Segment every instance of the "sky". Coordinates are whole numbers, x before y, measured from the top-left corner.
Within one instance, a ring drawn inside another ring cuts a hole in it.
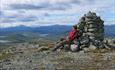
[[[110,25],[115,24],[115,0],[0,0],[0,28],[2,28],[13,27],[22,25],[32,27],[46,26],[51,25],[72,25],[77,24],[80,18],[81,17],[89,11],[96,12],[96,14],[102,18],[105,22],[103,23],[106,25]]]

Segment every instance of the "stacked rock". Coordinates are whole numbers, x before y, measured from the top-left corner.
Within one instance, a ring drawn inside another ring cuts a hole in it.
[[[104,37],[104,23],[103,25],[104,21],[100,19],[101,18],[97,16],[96,13],[90,12],[88,12],[85,16],[85,20],[86,24],[84,28],[84,32],[86,32],[84,34],[89,36],[89,37],[91,40],[96,39],[101,40],[99,41],[103,41]]]
[[[91,45],[93,42],[93,44],[98,46],[99,48],[99,44],[102,44],[102,42],[104,39],[104,23],[103,25],[104,22],[100,17],[96,15],[97,14],[93,12],[89,12],[83,16],[80,20],[78,24],[78,27],[81,31],[82,29],[83,34],[81,35],[85,38],[82,39],[85,39],[87,43],[87,45]]]

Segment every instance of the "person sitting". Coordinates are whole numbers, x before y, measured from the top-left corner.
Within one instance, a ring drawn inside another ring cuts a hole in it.
[[[79,37],[80,37],[78,33],[79,33],[79,31],[76,25],[74,25],[72,29],[72,31],[70,31],[68,36],[65,38],[61,38],[60,40],[52,50],[53,51],[55,51],[60,48],[64,48],[65,43],[67,45],[69,46],[66,46],[66,49],[70,49],[70,45],[72,44],[75,39],[76,42]]]

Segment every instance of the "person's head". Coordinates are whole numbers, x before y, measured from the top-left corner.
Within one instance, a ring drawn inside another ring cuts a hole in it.
[[[73,29],[78,29],[77,26],[78,25],[73,25]]]

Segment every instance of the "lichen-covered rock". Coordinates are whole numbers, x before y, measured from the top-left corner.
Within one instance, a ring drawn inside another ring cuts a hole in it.
[[[89,50],[96,50],[97,49],[96,46],[92,45],[90,45],[89,48]]]

